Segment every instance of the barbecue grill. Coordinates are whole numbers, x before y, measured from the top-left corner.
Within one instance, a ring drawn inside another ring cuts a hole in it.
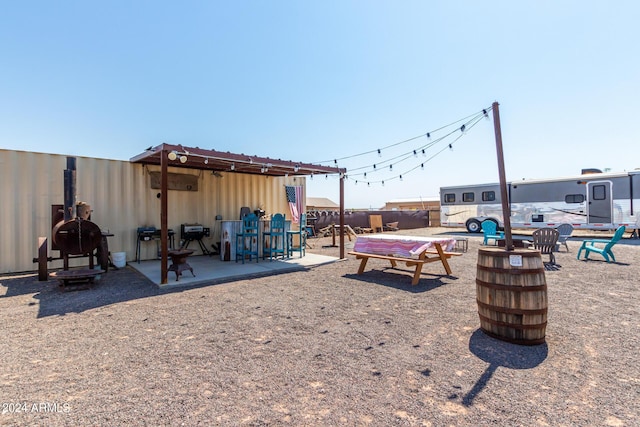
[[[205,237],[210,237],[210,228],[205,227],[201,224],[181,224],[181,249],[187,249],[189,244],[193,241],[197,241],[201,249],[203,254],[210,255],[210,251],[208,251],[205,245],[202,240]]]

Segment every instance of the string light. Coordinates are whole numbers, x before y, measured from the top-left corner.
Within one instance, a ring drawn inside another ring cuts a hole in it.
[[[384,170],[380,166],[389,166],[388,170],[392,173],[397,165],[412,158],[417,158],[419,150],[423,157],[427,157],[426,150],[447,139],[454,138],[454,140],[449,142],[440,150],[425,160],[412,167],[404,168],[397,175],[390,177],[386,177],[378,181],[367,181],[367,187],[377,183],[383,185],[388,182],[395,180],[404,181],[405,175],[419,168],[424,171],[425,169],[425,163],[441,153],[448,148],[453,151],[453,144],[485,117],[486,110],[482,110],[482,112],[477,114],[471,119],[467,121],[463,124],[451,129],[448,133],[433,140],[421,147],[412,148],[403,153],[379,163],[374,163],[367,167],[349,168],[354,182],[359,181],[353,178],[357,176],[363,177],[366,181],[368,172],[381,172]],[[382,149],[387,147],[383,147],[372,151],[381,154]],[[366,168],[371,170],[358,173],[353,172]],[[334,162],[339,159],[333,159]]]

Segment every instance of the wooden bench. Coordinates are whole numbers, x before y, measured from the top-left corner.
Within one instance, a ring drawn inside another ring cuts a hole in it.
[[[69,287],[79,287],[86,290],[94,281],[95,277],[106,272],[100,268],[99,270],[91,269],[79,269],[77,270],[63,270],[51,273],[50,276],[60,281],[60,286],[65,290]]]
[[[358,271],[358,275],[363,273],[369,258],[384,259],[390,261],[392,268],[397,268],[397,262],[404,262],[407,267],[415,267],[414,275],[411,283],[414,285],[418,284],[420,277],[423,265],[428,263],[441,261],[448,275],[452,273],[449,265],[447,259],[453,256],[458,256],[462,255],[461,253],[444,251],[440,249],[423,251],[417,258],[409,258],[390,255],[386,255],[358,252],[352,251],[348,253],[351,255],[355,255],[356,259],[360,259],[361,263]],[[428,255],[438,255],[430,258]]]

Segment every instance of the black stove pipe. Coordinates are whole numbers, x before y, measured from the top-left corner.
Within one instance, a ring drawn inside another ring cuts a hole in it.
[[[76,193],[76,157],[67,157],[67,169],[64,170],[64,222],[69,221],[73,216]]]

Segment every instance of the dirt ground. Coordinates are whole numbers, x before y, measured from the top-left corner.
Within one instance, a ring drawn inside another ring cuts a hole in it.
[[[468,236],[468,252],[450,260],[454,275],[446,276],[441,264],[427,264],[419,284],[411,287],[411,274],[407,269],[391,270],[383,260],[371,260],[364,274],[356,275],[359,262],[348,255],[346,260],[298,272],[181,289],[161,290],[129,267],[110,271],[89,290],[62,292],[54,281],[38,282],[36,275],[0,276],[0,313],[2,324],[0,395],[2,404],[0,425],[154,425],[173,425],[412,426],[634,426],[640,418],[640,287],[640,247],[637,240],[625,239],[613,248],[618,262],[606,263],[595,255],[591,261],[575,260],[580,240],[569,241],[570,251],[556,254],[557,265],[546,269],[549,309],[545,345],[521,346],[489,338],[479,328],[475,283],[477,252],[482,238],[440,229],[402,230],[401,234]],[[338,256],[329,238],[311,239],[312,252]]]

